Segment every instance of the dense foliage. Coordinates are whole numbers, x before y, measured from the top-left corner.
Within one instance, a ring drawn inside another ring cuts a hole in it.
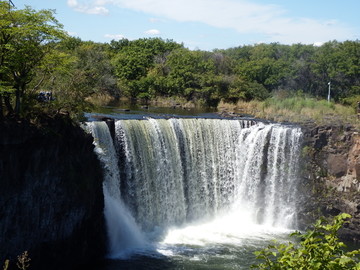
[[[174,41],[155,38],[132,40],[124,39],[103,44],[86,41],[67,36],[51,10],[36,11],[28,7],[22,10],[18,10],[6,1],[0,1],[0,118],[5,114],[29,115],[44,110],[65,110],[71,112],[87,110],[90,105],[89,99],[101,95],[117,98],[124,96],[133,100],[139,100],[147,102],[160,97],[172,98],[177,97],[202,105],[215,106],[222,100],[228,102],[263,100],[282,90],[308,94],[315,97],[326,98],[328,93],[328,83],[331,82],[331,98],[352,105],[360,96],[360,40],[343,42],[331,41],[319,47],[301,44],[283,45],[276,43],[241,46],[224,50],[205,51],[188,49]],[[53,99],[49,102],[38,102],[39,91],[51,92]]]
[[[271,269],[275,270],[286,269],[309,269],[313,270],[334,269],[352,269],[356,270],[360,269],[360,260],[359,258],[360,250],[346,251],[346,247],[344,243],[340,241],[337,235],[338,231],[343,225],[346,219],[352,216],[343,213],[337,216],[329,223],[324,220],[318,220],[315,225],[313,230],[309,230],[303,234],[298,232],[291,234],[301,240],[299,244],[295,243],[268,245],[269,247],[255,253],[258,259],[264,262],[252,267],[258,269]]]
[[[5,104],[8,113],[12,113],[19,114],[21,109],[21,101],[29,96],[27,87],[36,75],[36,70],[47,63],[47,57],[53,53],[54,47],[59,40],[65,37],[65,33],[61,29],[61,24],[56,20],[51,11],[47,10],[36,11],[28,7],[22,10],[17,10],[9,3],[1,0],[0,5],[0,118],[3,114],[3,104]]]

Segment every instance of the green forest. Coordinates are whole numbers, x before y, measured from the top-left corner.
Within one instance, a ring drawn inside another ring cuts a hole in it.
[[[58,112],[62,110],[74,113],[92,109],[92,100],[103,97],[113,100],[125,98],[132,102],[148,103],[159,98],[176,98],[202,106],[216,107],[220,101],[234,103],[238,101],[265,100],[279,91],[304,94],[316,98],[326,99],[328,94],[328,83],[331,82],[331,97],[333,102],[350,104],[360,98],[360,41],[330,41],[319,46],[301,44],[283,45],[278,43],[247,45],[214,51],[191,50],[172,40],[165,40],[158,38],[146,38],[135,40],[124,39],[107,43],[98,43],[71,37],[66,33],[52,10],[35,10],[30,7],[18,9],[6,1],[0,1],[0,117],[17,116],[27,117],[45,110]],[[51,99],[46,100],[39,99],[39,92],[51,92]]]

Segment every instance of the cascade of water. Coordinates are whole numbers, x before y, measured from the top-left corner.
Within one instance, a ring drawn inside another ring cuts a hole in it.
[[[208,221],[216,217],[221,217],[202,227],[195,227],[180,231],[167,238],[167,242],[173,242],[177,235],[181,238],[188,235],[192,241],[204,233],[202,238],[215,236],[216,240],[225,239],[228,234],[240,235],[247,231],[252,233],[257,224],[263,224],[269,227],[296,227],[297,183],[297,167],[301,132],[299,128],[275,124],[265,124],[242,120],[208,119],[150,119],[146,120],[116,120],[114,144],[107,126],[104,122],[92,122],[87,125],[94,138],[95,150],[103,164],[105,180],[103,186],[105,202],[104,212],[109,236],[109,249],[110,257],[117,257],[147,245],[144,234],[149,238],[151,232],[163,231],[173,226],[178,227],[196,221]]]
[[[301,131],[297,128],[273,124],[254,124],[240,120],[200,119],[150,119],[148,120],[120,120],[116,122],[116,145],[121,165],[123,198],[143,230],[149,232],[155,229],[184,224],[190,221],[210,218],[232,210],[249,213],[249,222],[267,224],[271,226],[294,226],[296,219],[296,171]]]
[[[109,257],[120,257],[138,248],[142,248],[146,246],[146,242],[144,236],[138,227],[134,219],[121,200],[120,189],[119,172],[116,154],[113,142],[108,128],[105,122],[91,122],[87,124],[88,130],[92,133],[94,140],[95,150],[103,166],[104,172],[104,181],[103,185],[104,201],[104,211],[109,239]]]

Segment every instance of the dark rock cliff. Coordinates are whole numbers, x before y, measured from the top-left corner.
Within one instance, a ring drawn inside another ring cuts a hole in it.
[[[308,194],[304,201],[303,210],[300,214],[300,221],[304,224],[309,224],[321,216],[334,216],[342,212],[350,213],[353,218],[340,233],[344,240],[360,241],[360,136],[356,130],[351,126],[345,125],[332,125],[326,126],[318,126],[308,125],[303,128],[304,136],[304,146],[302,150],[303,167],[302,171],[304,194]]]
[[[27,250],[31,259],[31,269],[70,269],[89,260],[95,260],[104,256],[105,250],[105,234],[103,213],[102,172],[101,167],[93,151],[92,138],[81,129],[62,116],[55,119],[47,119],[40,128],[27,123],[20,123],[14,122],[0,123],[0,266],[5,259],[16,260],[16,256]]]

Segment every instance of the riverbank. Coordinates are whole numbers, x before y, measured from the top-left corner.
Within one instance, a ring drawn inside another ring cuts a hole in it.
[[[281,98],[270,98],[264,101],[255,101],[246,102],[240,101],[236,103],[230,103],[220,102],[217,108],[220,113],[224,114],[251,115],[256,118],[265,119],[277,122],[288,122],[302,124],[313,123],[317,125],[334,124],[340,124],[338,123],[349,124],[359,128],[359,121],[355,111],[355,106],[346,106],[323,100],[316,100],[315,98],[303,97],[298,97]]]
[[[224,117],[249,117],[249,116],[260,119],[264,119],[276,122],[285,122],[303,124],[313,123],[317,125],[337,124],[341,123],[348,124],[360,129],[360,125],[356,111],[356,104],[344,105],[301,95],[297,95],[285,91],[281,91],[274,96],[263,101],[254,100],[250,101],[240,101],[233,103],[222,100],[214,107],[207,107],[201,100],[193,101],[187,101],[186,99],[178,97],[159,97],[146,101],[142,100],[132,101],[125,98],[109,101],[109,98],[97,98],[92,101],[97,107],[117,107],[127,111],[141,109],[157,108],[160,113],[162,109],[167,113],[172,111],[171,109],[188,111],[205,112],[215,112]]]

